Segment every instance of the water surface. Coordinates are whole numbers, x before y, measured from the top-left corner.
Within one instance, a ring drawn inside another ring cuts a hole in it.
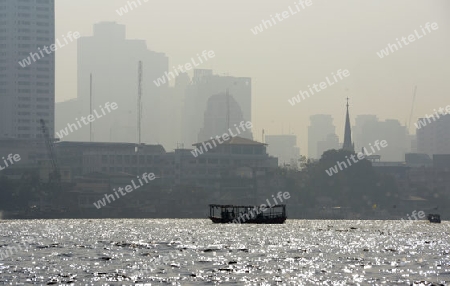
[[[47,220],[25,221],[0,221],[0,251],[9,256],[0,260],[0,284],[11,285],[44,285],[73,283],[77,285],[132,285],[137,284],[160,285],[412,285],[450,284],[450,223],[433,224],[423,221],[406,222],[398,221],[374,221],[288,220],[284,225],[258,225],[212,224],[209,220],[176,219],[116,220]]]

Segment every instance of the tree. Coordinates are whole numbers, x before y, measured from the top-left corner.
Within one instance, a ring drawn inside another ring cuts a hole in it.
[[[375,205],[387,208],[392,206],[398,192],[395,181],[391,176],[378,174],[372,166],[371,162],[365,159],[359,161],[354,152],[343,150],[329,150],[324,153],[319,161],[313,161],[307,162],[302,170],[302,174],[305,184],[304,193],[305,199],[313,199],[313,203],[317,206],[317,198],[322,197],[329,197],[337,206],[349,208],[354,211],[361,212],[371,209]],[[332,167],[336,172],[331,172]]]

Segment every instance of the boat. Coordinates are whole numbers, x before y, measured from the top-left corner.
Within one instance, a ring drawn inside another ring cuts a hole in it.
[[[256,224],[283,224],[287,218],[286,213],[286,205],[275,205],[270,207],[256,206],[221,205],[210,204],[210,213],[209,217],[213,223],[217,223]]]
[[[429,222],[434,223],[441,223],[440,215],[438,214],[428,214],[427,219],[428,217]]]

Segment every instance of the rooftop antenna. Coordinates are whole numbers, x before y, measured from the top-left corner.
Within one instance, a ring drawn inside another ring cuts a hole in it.
[[[229,88],[227,88],[226,91],[227,107],[227,129],[231,128],[230,127],[230,117],[229,102]]]
[[[138,66],[138,92],[137,111],[137,116],[138,140],[138,144],[141,145],[141,131],[142,111],[142,82],[143,70],[142,61],[139,61]]]
[[[93,114],[92,107],[92,73],[90,73],[90,112],[91,116]],[[92,136],[93,138],[92,129],[92,121],[89,121],[90,133],[90,142],[92,142]]]
[[[264,129],[262,129],[262,143],[265,143],[264,133]]]

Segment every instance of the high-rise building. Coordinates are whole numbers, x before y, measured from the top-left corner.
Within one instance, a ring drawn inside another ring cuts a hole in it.
[[[368,142],[372,143],[374,142],[370,142],[371,138],[368,139],[364,137],[366,135],[362,135],[368,133],[365,126],[374,126],[379,123],[379,118],[375,115],[357,115],[355,119],[355,124],[352,128],[353,132],[353,137],[356,143],[355,144],[355,148],[358,152],[362,150],[362,148],[368,148]]]
[[[191,80],[187,73],[181,73],[175,78],[173,87],[169,87],[166,93],[160,98],[159,105],[160,115],[161,129],[159,136],[159,142],[168,150],[173,150],[185,145],[179,144],[183,142],[183,115],[184,109],[185,91]],[[168,129],[171,132],[167,132]]]
[[[418,127],[416,131],[417,139],[417,149],[418,153],[423,153],[427,154],[431,157],[436,154],[450,154],[450,115],[442,115],[438,118],[433,117],[433,121],[429,118],[420,118],[418,123]]]
[[[298,167],[300,156],[300,148],[296,146],[297,144],[297,137],[294,135],[265,135],[265,143],[268,145],[267,149],[267,153],[272,156],[278,157],[278,163],[283,166],[288,165],[295,167]]]
[[[76,121],[75,118],[85,117],[91,113],[100,112],[100,106],[104,106],[108,102],[116,102],[118,106],[116,110],[92,122],[92,141],[101,142],[137,142],[138,131],[138,64],[142,60],[142,121],[142,143],[155,143],[160,142],[159,135],[166,131],[161,129],[160,97],[167,92],[168,85],[164,84],[157,86],[153,81],[163,76],[168,69],[168,59],[164,54],[149,50],[145,40],[131,39],[126,39],[126,26],[112,22],[102,22],[94,25],[92,36],[84,36],[78,39],[77,47],[78,65],[78,94],[76,103],[57,105],[65,110],[58,110],[57,131]],[[90,126],[84,126],[78,130],[69,134],[64,140],[77,141],[90,141]],[[92,73],[92,106],[91,104],[90,79]],[[64,109],[66,105],[71,110]]]
[[[232,95],[227,93],[219,93],[221,94],[214,95],[209,98],[207,103],[207,107],[204,113],[204,123],[198,135],[198,141],[201,142],[209,140],[225,133],[229,133],[230,128],[234,130],[241,122],[245,122],[242,112],[240,107]],[[240,130],[239,137],[250,139],[252,140],[251,129]]]
[[[320,158],[325,151],[332,150],[332,149],[336,150],[340,149],[339,138],[336,134],[328,134],[324,140],[317,142],[317,153],[319,157]]]
[[[371,145],[373,145],[376,140],[386,140],[387,146],[376,151],[375,155],[380,155],[382,161],[396,161],[394,162],[404,161],[406,152],[410,152],[411,148],[407,129],[405,126],[401,125],[399,121],[395,119],[386,119],[384,122],[379,120],[376,115],[358,115],[355,121],[356,124],[353,128],[355,136],[355,140],[357,144],[356,151],[362,151],[362,147],[366,150],[371,150]]]
[[[197,142],[199,132],[204,123],[204,116],[207,106],[208,99],[212,96],[220,93],[224,93],[228,92],[235,100],[241,109],[244,121],[251,121],[251,78],[245,77],[238,77],[215,75],[212,70],[200,69],[195,69],[193,78],[186,90],[185,97],[184,128],[183,141],[187,146]],[[226,109],[225,105],[221,108]]]
[[[54,52],[48,48],[55,43],[55,31],[54,0],[29,0],[25,1],[9,0],[1,0],[0,5],[0,138],[21,138],[30,139],[43,137],[40,127],[40,119],[45,119],[50,135],[54,135],[55,71]]]
[[[308,126],[308,157],[312,159],[317,159],[321,157],[322,153],[319,154],[317,147],[319,142],[325,140],[329,134],[335,134],[335,127],[333,124],[333,119],[331,115],[318,114],[310,116],[310,126]]]

